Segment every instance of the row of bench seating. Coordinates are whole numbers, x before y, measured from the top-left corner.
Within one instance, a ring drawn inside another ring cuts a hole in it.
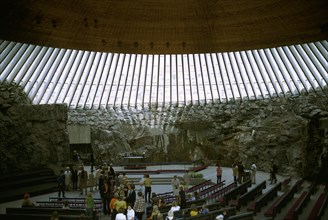
[[[207,188],[206,188],[203,190],[199,192],[199,195],[202,197],[210,195],[216,192],[222,188],[225,184],[225,180],[223,181],[222,181]]]
[[[328,201],[328,197],[327,192],[324,192],[320,194],[314,206],[311,211],[310,215],[308,216],[308,220],[320,220],[322,216],[324,213],[325,208],[327,207]]]
[[[249,201],[253,200],[257,195],[262,194],[262,190],[266,188],[266,181],[264,181],[259,184],[251,189],[247,192],[239,197],[239,198],[235,200],[230,203],[231,206],[234,206],[238,209],[236,210],[240,210],[240,208],[242,205],[246,205]]]
[[[230,200],[237,198],[238,195],[241,195],[247,192],[249,187],[252,185],[251,180],[247,180],[247,181],[240,185],[234,188],[225,194],[224,193],[223,197],[219,198],[218,201],[225,205],[227,205],[228,204]]]
[[[270,189],[264,194],[260,197],[258,198],[247,206],[247,211],[251,211],[255,213],[260,211],[262,207],[266,206],[268,203],[270,201],[278,195],[278,191],[282,189],[281,188],[282,183],[280,182],[278,183]]]
[[[213,193],[209,196],[207,197],[209,201],[214,202],[212,201],[216,202],[214,201],[219,201],[219,198],[223,197],[223,195],[224,195],[236,187],[237,187],[237,184],[234,182],[217,191]]]
[[[284,218],[284,220],[294,220],[298,219],[298,216],[302,211],[307,202],[310,200],[310,192],[306,191],[304,191],[292,206],[288,211]]]
[[[295,193],[298,191],[301,186],[303,182],[303,180],[299,180],[292,186],[293,187],[282,195],[282,196],[275,200],[275,202],[268,208],[264,214],[267,217],[275,217],[278,212],[293,198]]]
[[[11,220],[16,219],[18,220],[23,219],[31,220],[48,219],[52,216],[53,212],[57,211],[59,215],[61,220],[64,219],[80,219],[81,214],[85,214],[84,209],[72,209],[52,208],[6,208],[6,214],[2,214],[0,215],[0,219],[4,220],[9,219]],[[86,219],[90,219],[87,216]],[[94,215],[96,218],[96,213]]]

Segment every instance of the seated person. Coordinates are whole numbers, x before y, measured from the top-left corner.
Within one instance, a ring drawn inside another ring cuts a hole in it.
[[[179,211],[180,210],[180,206],[176,204],[178,203],[175,201],[173,201],[172,204],[172,206],[170,210],[172,210],[172,212]]]
[[[190,216],[192,217],[198,215],[198,210],[195,204],[192,204],[190,208]]]
[[[209,209],[207,208],[206,204],[203,204],[199,212],[201,214],[205,214],[209,213]]]
[[[22,204],[22,207],[35,207],[35,204],[31,202],[29,198],[30,198],[30,196],[27,192],[24,196]]]

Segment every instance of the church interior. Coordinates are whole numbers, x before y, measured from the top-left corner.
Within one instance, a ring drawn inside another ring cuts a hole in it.
[[[327,216],[328,156],[328,2],[324,0],[259,1],[191,0],[137,0],[68,0],[27,0],[2,0],[0,10],[0,171],[1,177],[0,218],[49,219],[49,214],[6,213],[7,208],[20,206],[24,194],[29,192],[34,202],[55,197],[58,189],[56,178],[67,166],[74,169],[83,165],[89,174],[99,166],[113,164],[117,174],[125,172],[132,182],[137,183],[144,173],[149,173],[154,180],[154,189],[158,194],[172,191],[171,178],[175,173],[185,181],[185,174],[199,174],[201,181],[190,184],[185,190],[197,189],[209,205],[214,201],[221,204],[212,211],[216,214],[186,218],[193,220],[215,219],[219,212],[226,212],[225,219],[323,219]],[[251,174],[251,164],[256,164],[258,181],[231,198],[224,195],[241,189],[249,179],[234,184],[232,169],[235,163],[240,164]],[[219,163],[223,170],[224,185],[216,183],[216,167]],[[273,162],[277,167],[278,183],[270,184]],[[110,219],[103,211],[104,205],[100,201],[100,212],[93,218]],[[70,214],[60,213],[60,219],[80,219],[74,212]],[[67,197],[84,199],[77,192],[67,191]],[[263,205],[263,209],[249,208],[253,203]],[[99,190],[94,193],[95,199],[103,199]],[[209,201],[210,195],[217,195],[213,201]],[[203,184],[210,179],[210,185]],[[238,204],[246,197],[245,203]]]

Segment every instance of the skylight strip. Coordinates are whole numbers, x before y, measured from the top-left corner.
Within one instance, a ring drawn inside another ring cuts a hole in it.
[[[6,58],[1,64],[2,72],[0,75],[0,80],[2,81],[6,79],[8,79],[7,78],[15,67],[15,66],[19,60],[22,55],[28,47],[26,44],[22,44],[18,43],[13,47],[12,47],[9,53]]]
[[[101,58],[101,62],[100,65],[97,70],[97,75],[96,75],[98,80],[96,84],[96,86],[93,97],[91,97],[91,108],[98,109],[99,109],[102,107],[101,103],[106,80],[108,75],[108,67],[107,63],[109,63],[112,56],[108,53],[103,53]]]
[[[173,55],[173,63],[176,64],[171,66],[174,66],[174,70],[171,70],[174,72],[172,80],[173,82],[175,77],[175,86],[176,90],[171,92],[174,93],[174,92],[176,93],[176,97],[175,100],[178,107],[180,99],[179,94],[179,87],[180,89],[179,80],[178,74],[179,72],[178,59],[178,55]]]
[[[68,106],[71,107],[70,104],[72,97],[72,93],[69,93],[72,87],[73,82],[74,84],[74,79],[76,75],[78,69],[80,65],[83,58],[85,52],[83,51],[78,51],[74,59],[69,67],[68,73],[64,83],[64,85],[62,89],[63,91],[59,97],[59,101],[60,103],[64,102],[67,103]]]
[[[14,47],[17,43],[9,41],[0,40],[1,41],[0,46],[0,55],[1,53],[0,60],[0,67],[2,68],[2,64],[5,59],[6,61],[7,56],[10,51],[12,47]],[[2,69],[0,70],[2,71]]]
[[[228,100],[231,99],[234,101],[236,101],[236,99],[240,97],[240,95],[238,91],[238,89],[236,85],[235,79],[234,79],[228,58],[228,53],[222,53],[222,56],[224,71],[226,75],[228,85],[228,90],[227,90],[229,95],[228,96]]]
[[[121,66],[122,60],[121,62],[122,54],[120,53],[115,53],[114,56],[114,58],[110,68],[108,81],[107,82],[109,86],[108,91],[108,96],[107,103],[106,101],[107,106],[114,106],[115,91],[118,84],[117,79],[117,75],[118,69],[120,69],[122,65]]]
[[[111,76],[110,70],[112,66],[113,61],[117,55],[117,54],[112,53],[109,55],[111,55],[106,61],[105,65],[104,74],[104,79],[106,79],[101,81],[101,82],[103,85],[101,90],[100,91],[100,101],[99,108],[102,107],[107,108],[108,106],[109,94],[110,92],[108,86]]]
[[[310,73],[309,69],[305,66],[303,61],[299,54],[298,53],[294,46],[289,46],[289,48],[291,52],[292,53],[294,58],[298,65],[297,65],[300,69],[301,71],[306,77],[313,90],[315,90],[317,87],[316,82],[313,75]]]
[[[67,80],[69,73],[71,67],[72,67],[74,60],[78,54],[78,51],[76,50],[69,50],[68,49],[69,57],[67,61],[64,66],[63,71],[62,71],[58,82],[56,86],[54,94],[55,94],[55,97],[50,99],[54,100],[51,102],[54,103],[63,103],[59,101],[60,99],[64,100],[65,97],[62,96],[66,95],[63,93],[63,88],[65,88],[65,81]]]
[[[243,99],[244,96],[243,91],[241,87],[244,87],[243,81],[239,78],[241,77],[238,78],[238,74],[235,73],[238,73],[238,67],[236,63],[235,57],[233,52],[229,52],[228,54],[227,52],[227,61],[229,64],[229,68],[231,72],[234,79],[234,83],[237,87],[238,92],[238,96],[237,98]],[[245,91],[245,88],[244,89]]]
[[[21,80],[25,77],[28,72],[37,58],[42,50],[42,47],[38,46],[35,46],[31,54],[29,55],[27,60],[25,62],[23,66],[12,81],[18,84],[21,84]],[[10,82],[11,81],[7,79],[7,81],[8,81]]]
[[[229,98],[228,95],[226,85],[223,75],[224,75],[223,73],[223,69],[220,63],[222,63],[219,61],[223,58],[220,57],[222,57],[220,53],[216,53],[215,56],[216,54],[215,58],[216,64],[215,66],[219,67],[218,68],[217,74],[220,76],[221,82],[220,81],[219,85],[221,84],[223,88],[224,94],[224,96],[223,96],[221,101],[224,101],[225,98],[227,102]]]
[[[128,80],[131,76],[130,77],[131,62],[132,58],[131,60],[132,55],[128,54],[127,55],[127,60],[129,60],[125,62],[127,62],[125,73],[126,71],[125,75],[124,86],[121,102],[121,106],[123,106],[123,105],[128,103],[128,98],[130,97],[126,96],[127,93],[128,95],[130,90],[131,85],[129,83],[128,85]]]
[[[279,73],[279,74],[283,80],[282,82],[284,86],[284,92],[285,96],[288,92],[291,92],[293,95],[294,93],[295,86],[291,84],[292,80],[288,73],[282,64],[281,58],[278,53],[276,48],[272,48],[271,50],[272,54],[273,59],[274,58],[276,66],[278,70],[277,72],[276,70],[276,74]]]
[[[302,46],[304,50],[305,50],[312,62],[316,67],[317,68],[319,73],[327,85],[328,83],[328,61],[324,59],[324,58],[317,48],[313,43],[309,44],[303,44]],[[328,51],[327,52],[328,54]]]
[[[91,68],[87,77],[85,85],[82,92],[84,95],[80,97],[82,99],[77,103],[81,105],[83,109],[90,109],[93,107],[92,104],[92,99],[89,97],[93,95],[89,95],[92,94],[94,95],[95,89],[94,83],[97,78],[98,76],[99,78],[99,74],[97,74],[99,69],[103,64],[101,61],[102,57],[102,53],[100,52],[95,52],[93,61],[90,68]]]
[[[17,62],[14,67],[10,72],[10,74],[8,75],[6,80],[11,83],[12,82],[13,82],[16,77],[20,72],[24,71],[25,67],[25,65],[28,59],[31,55],[34,50],[35,50],[35,46],[31,45],[29,45],[22,55],[20,59],[17,59]]]
[[[113,95],[114,96],[113,105],[116,106],[117,100],[117,99],[121,99],[123,94],[122,92],[122,88],[120,91],[120,87],[125,86],[120,84],[122,84],[121,78],[122,80],[122,75],[126,74],[126,72],[124,68],[125,66],[126,54],[119,54],[121,55],[117,66],[118,66],[115,72],[119,73],[118,74],[118,76],[116,78],[118,77],[117,81],[113,84],[116,85],[113,89],[115,91]],[[115,88],[116,86],[116,90]]]
[[[301,45],[296,45],[295,48],[300,56],[300,57],[303,61],[304,64],[315,79],[315,80],[318,84],[321,89],[323,89],[324,86],[324,82],[319,73],[319,69],[315,66],[313,61],[311,60],[306,52]]]
[[[77,63],[77,68],[74,72],[73,80],[70,86],[69,92],[70,96],[68,100],[68,106],[75,108],[79,108],[77,101],[79,98],[79,92],[82,88],[81,87],[81,81],[82,79],[86,79],[86,72],[85,70],[87,66],[89,66],[90,59],[91,53],[90,51],[84,51],[81,62],[78,65]]]
[[[63,54],[62,58],[58,58],[60,59],[59,62],[58,67],[55,71],[54,69],[54,76],[50,83],[46,92],[47,93],[45,97],[44,95],[44,99],[43,103],[49,104],[53,104],[55,102],[53,97],[55,97],[56,93],[56,87],[61,85],[60,84],[59,81],[62,75],[67,62],[68,62],[69,59],[71,54],[72,54],[72,50],[61,49],[61,51]],[[59,94],[58,90],[57,91]]]
[[[37,54],[37,56],[33,61],[32,65],[28,68],[27,72],[26,72],[21,80],[21,81],[20,85],[23,87],[25,92],[28,93],[28,89],[31,83],[30,80],[33,76],[35,73],[35,72],[40,65],[42,61],[46,55],[48,51],[48,48],[46,47],[42,47],[41,51]]]
[[[252,84],[248,74],[247,73],[246,69],[242,60],[239,52],[234,52],[233,54],[234,58],[233,59],[235,63],[231,64],[234,66],[235,65],[237,69],[236,70],[237,76],[239,75],[241,79],[244,86],[244,89],[249,100],[250,99],[257,99],[257,96],[254,89],[253,84]]]
[[[141,57],[136,61],[138,61],[137,64],[137,69],[138,71],[134,73],[137,74],[136,81],[137,83],[135,89],[136,87],[135,97],[134,106],[136,109],[139,105],[137,104],[141,104],[140,101],[141,99],[142,101],[142,96],[144,95],[140,94],[139,90],[142,85],[141,84],[141,79],[142,69],[144,58],[143,60],[143,55],[138,55],[138,57]]]
[[[1,63],[0,61],[2,74],[0,74],[0,78],[1,80],[6,79],[5,75],[4,74],[4,70],[8,67],[6,66],[10,64],[9,63],[13,61],[13,59],[20,49],[21,48],[23,47],[23,44],[19,43],[15,43],[13,42],[9,44],[8,45],[3,52],[2,50],[1,53],[1,57],[0,55]]]
[[[200,100],[201,100],[199,89],[199,86],[198,81],[197,72],[195,60],[195,54],[193,54],[188,56],[188,61],[190,57],[191,61],[192,59],[191,65],[189,65],[189,67],[194,67],[190,69],[193,74],[191,74],[191,79],[190,77],[191,84],[190,84],[193,94],[194,94],[198,95],[196,97],[198,98],[192,100],[193,103],[198,103],[198,105]]]
[[[150,68],[152,67],[149,68],[149,55],[145,55],[146,62],[145,67],[144,74],[145,72],[143,81],[144,83],[143,89],[143,93],[142,106],[144,109],[145,105],[145,101],[147,98],[148,96],[148,100],[150,95],[149,93],[149,89],[146,89],[150,86],[149,85],[147,81],[147,76],[151,74],[149,74],[149,69],[152,69]]]
[[[272,79],[273,79],[272,83],[276,85],[276,96],[285,96],[285,95],[287,91],[286,86],[285,88],[284,83],[280,74],[281,74],[275,62],[271,49],[264,49],[265,54],[268,60],[268,62],[270,66]]]
[[[300,69],[295,61],[294,57],[289,48],[287,47],[282,47],[283,50],[285,55],[286,55],[287,59],[284,60],[285,63],[289,62],[287,63],[290,64],[286,66],[291,68],[288,69],[291,69],[292,67],[292,72],[297,76],[298,80],[296,80],[298,83],[298,87],[300,92],[302,92],[302,90],[306,90],[304,91],[307,92],[309,91],[309,83],[308,83],[306,78],[304,75],[300,70]],[[302,88],[299,87],[301,86]]]
[[[39,87],[42,82],[42,79],[46,76],[42,72],[46,65],[48,64],[49,65],[47,66],[52,65],[48,62],[52,55],[55,49],[53,48],[48,48],[46,52],[45,56],[43,56],[41,61],[37,66],[37,67],[34,72],[33,70],[32,76],[29,79],[29,81],[26,86],[25,89],[26,92],[33,101],[34,101],[34,97]]]
[[[213,59],[213,53],[209,54],[208,53],[206,60],[209,73],[212,79],[213,86],[215,87],[215,94],[213,91],[213,103],[214,101],[215,100],[221,100],[220,90],[219,89],[217,77],[215,70],[215,67]]]
[[[128,109],[131,105],[131,102],[132,94],[134,90],[133,87],[134,89],[134,82],[135,74],[137,66],[136,65],[138,56],[137,55],[133,55],[134,63],[133,61],[132,76],[130,83],[131,86],[129,87],[131,87],[128,101]],[[135,102],[136,101],[132,102],[135,103]]]
[[[52,94],[51,88],[53,88],[54,86],[51,87],[50,84],[53,84],[52,80],[58,68],[61,63],[66,51],[65,49],[60,49],[56,48],[52,56],[52,59],[48,61],[48,69],[42,70],[44,77],[41,81],[39,89],[37,92],[36,97],[34,100],[34,103],[40,104],[46,104],[43,99],[43,97],[47,97],[49,95],[47,94]]]
[[[150,75],[151,73],[150,78],[150,84],[149,99],[149,104],[151,107],[152,101],[153,85],[154,69],[154,55],[150,55],[151,57],[151,66]]]
[[[167,55],[163,55],[163,71],[161,71],[164,78],[163,81],[163,87],[162,102],[162,106],[165,106],[166,100],[166,81],[167,79],[166,74],[167,76],[166,72],[167,68],[166,70],[166,59]]]
[[[181,66],[182,70],[180,74],[179,73],[179,77],[183,78],[182,79],[183,87],[183,100],[185,105],[186,105],[187,97],[187,93],[186,95],[187,88],[186,84],[185,80],[186,82],[185,75],[186,77],[188,73],[190,76],[189,69],[188,67],[186,72],[186,70],[185,65],[189,64],[189,63],[188,59],[187,62],[184,62],[184,59],[185,55],[180,55],[181,61]]]
[[[90,86],[90,82],[89,85],[87,82],[89,78],[89,77],[93,77],[94,73],[95,72],[90,70],[93,68],[96,56],[97,55],[96,52],[90,52],[88,55],[87,61],[84,67],[81,71],[81,76],[78,83],[72,103],[78,107],[76,108],[80,108],[84,109],[86,104],[88,92],[88,87]]]
[[[209,64],[208,57],[210,57],[210,54],[203,54],[204,56],[204,63],[203,65],[205,69],[204,71],[207,73],[208,85],[210,89],[210,97],[211,103],[214,103],[214,99],[218,99],[218,96],[215,97],[215,95],[213,91],[215,89],[211,88],[215,85],[215,83],[211,81],[215,79],[211,78],[215,75],[213,75],[212,67],[210,62]],[[212,75],[211,73],[212,71]]]
[[[256,80],[259,85],[263,85],[259,88],[261,88],[265,90],[261,92],[265,94],[269,94],[272,96],[275,94],[276,97],[278,95],[278,91],[276,85],[277,82],[275,81],[270,80],[269,76],[268,76],[265,68],[260,57],[259,56],[257,51],[246,51],[246,56],[247,56],[251,66],[252,66],[253,73],[256,77],[257,80]]]

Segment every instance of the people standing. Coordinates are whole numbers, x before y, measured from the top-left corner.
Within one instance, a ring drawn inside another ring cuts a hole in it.
[[[87,185],[88,175],[87,171],[85,171],[83,166],[81,166],[80,169],[81,171],[79,175],[80,179],[80,195],[83,195],[83,190],[85,190],[85,195],[87,195]]]
[[[149,203],[151,202],[151,190],[152,180],[150,178],[149,174],[145,174],[145,178],[143,184],[145,187],[145,201]]]
[[[132,184],[128,184],[128,189],[126,199],[126,201],[129,205],[130,203],[133,208],[136,200],[136,195],[135,188],[134,184],[130,183]]]
[[[92,193],[95,185],[95,177],[93,173],[93,170],[91,170],[91,171],[88,178],[88,184],[90,188],[90,190]]]
[[[115,220],[127,220],[127,218],[125,214],[124,215],[124,210],[123,209],[119,209],[117,215],[116,214]]]
[[[65,187],[66,189],[65,182],[65,177],[64,172],[62,169],[61,172],[59,176],[57,177],[58,191],[58,198],[62,197],[61,196],[61,193],[64,199],[65,197]]]
[[[257,167],[255,163],[253,162],[251,166],[251,180],[253,184],[256,184],[256,175]]]
[[[87,195],[87,196],[85,200],[85,205],[86,209],[85,210],[86,214],[91,220],[93,219],[94,203],[94,199],[92,195],[92,192],[89,192]]]
[[[145,200],[143,196],[143,194],[140,190],[137,194],[137,196],[133,209],[134,207],[135,213],[136,215],[138,220],[142,220],[143,215],[145,210]]]
[[[271,184],[275,184],[277,181],[277,176],[276,178],[277,171],[277,167],[273,160],[271,160],[270,176],[271,178]]]
[[[91,152],[90,157],[90,166],[91,166],[90,170],[93,170],[94,162],[95,161],[93,152]]]
[[[238,165],[238,183],[241,184],[243,183],[244,179],[244,167],[241,161],[240,161]]]
[[[177,179],[177,175],[174,175],[174,176],[171,182],[172,187],[173,191],[173,195],[176,196],[180,195],[179,194],[179,190],[180,182],[178,178]]]
[[[65,177],[65,189],[66,191],[70,191],[71,189],[72,174],[70,170],[70,167],[66,167],[66,169],[64,173]]]
[[[135,211],[131,206],[131,204],[129,204],[127,210],[127,220],[134,220],[135,218]]]
[[[118,195],[119,194],[115,193],[114,194],[110,201],[109,206],[109,210],[111,214],[111,220],[115,220],[116,214],[117,214],[116,205],[115,205],[118,200]]]
[[[187,202],[186,198],[186,194],[184,190],[184,187],[182,186],[180,186],[180,189],[178,199],[178,204],[179,204],[181,209],[185,209],[186,207],[186,202]]]
[[[235,184],[236,183],[237,183],[238,170],[238,166],[236,162],[233,164],[232,165],[232,171]]]
[[[222,179],[222,168],[220,164],[221,163],[218,163],[216,171],[217,173],[217,183],[220,183]]]
[[[77,191],[78,189],[78,171],[76,169],[72,169],[71,171],[72,177],[73,191]]]

